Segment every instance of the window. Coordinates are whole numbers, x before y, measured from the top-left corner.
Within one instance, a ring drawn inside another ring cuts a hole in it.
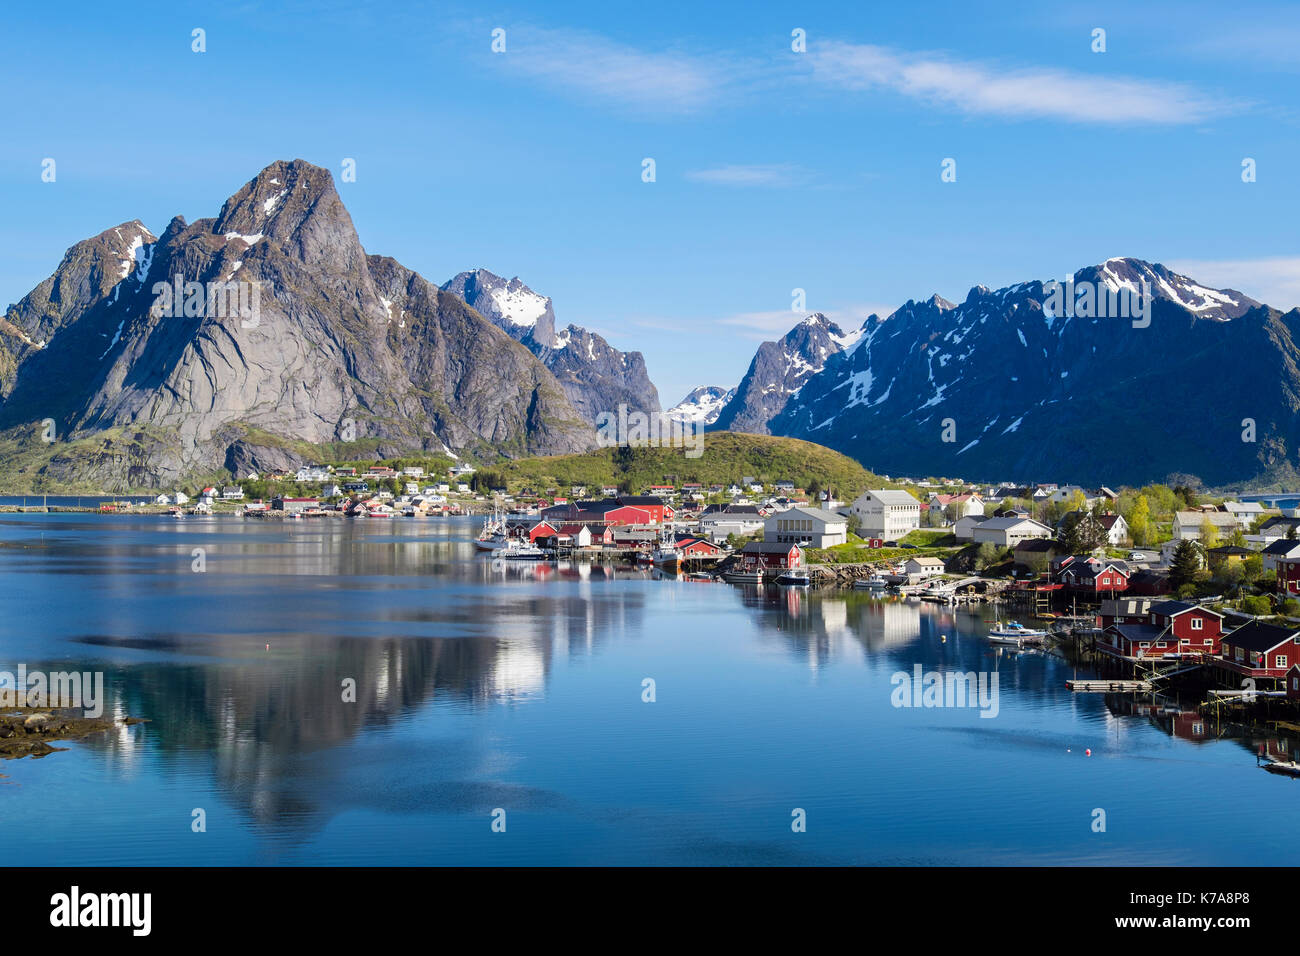
[[[1202,618],[1192,618],[1191,621],[1191,630],[1202,630],[1204,622]]]
[[[1157,648],[1164,648],[1167,646],[1165,641],[1159,641],[1155,644]]]
[[[1287,656],[1284,654],[1277,654],[1275,657],[1275,662],[1274,666],[1278,668],[1283,668],[1287,666]]]
[[[1212,646],[1213,644],[1213,640],[1208,638],[1203,641],[1204,645],[1208,646]]]
[[[1193,735],[1198,736],[1202,735],[1204,733],[1204,729],[1203,724],[1199,723],[1194,723],[1191,728]]]

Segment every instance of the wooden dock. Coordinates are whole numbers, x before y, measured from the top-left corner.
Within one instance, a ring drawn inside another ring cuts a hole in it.
[[[1104,693],[1127,692],[1145,692],[1153,690],[1150,681],[1137,680],[1079,679],[1066,680],[1066,688],[1075,692],[1097,692]]]

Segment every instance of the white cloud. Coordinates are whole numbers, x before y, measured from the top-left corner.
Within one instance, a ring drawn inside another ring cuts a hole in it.
[[[741,79],[744,69],[724,56],[705,56],[683,51],[645,51],[597,34],[581,31],[521,27],[507,31],[507,52],[492,57],[504,67],[552,86],[590,98],[611,101],[645,111],[672,113],[694,112],[712,104]]]
[[[772,165],[726,165],[709,169],[687,171],[684,176],[687,180],[709,184],[738,187],[774,187],[799,185],[807,180],[807,171],[800,167],[792,164],[776,164]]]
[[[1185,85],[1124,77],[1100,76],[1050,68],[1003,69],[990,64],[966,62],[934,54],[917,54],[876,46],[827,41],[808,49],[813,79],[833,87],[852,90],[884,89],[963,113],[1025,119],[1051,119],[1072,122],[1116,124],[1197,124],[1229,110],[1232,105],[1206,96]]]
[[[1235,289],[1261,302],[1284,311],[1300,305],[1300,257],[1274,257],[1252,260],[1182,260],[1166,263],[1167,267],[1210,287]]]

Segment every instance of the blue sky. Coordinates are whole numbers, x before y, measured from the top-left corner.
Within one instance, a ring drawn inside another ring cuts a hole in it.
[[[1212,285],[1230,285],[1281,308],[1300,304],[1298,216],[1300,8],[1279,4],[1009,4],[972,11],[963,4],[645,4],[571,3],[476,5],[383,2],[142,3],[119,9],[78,3],[4,10],[0,62],[6,93],[0,152],[0,303],[15,302],[52,271],[70,244],[134,217],[159,233],[173,215],[214,216],[223,200],[272,160],[301,157],[338,172],[345,156],[357,160],[357,182],[337,184],[368,252],[390,255],[434,281],[480,266],[552,295],[558,321],[597,329],[619,348],[642,350],[667,405],[695,384],[735,384],[760,340],[779,336],[802,316],[790,311],[792,289],[845,325],[933,292],[958,300],[972,287],[1059,276],[1118,254],[1164,262]],[[191,52],[191,30],[206,30],[207,53]],[[957,182],[940,182],[943,159],[956,159]],[[41,182],[41,161],[57,160],[57,182]],[[1241,161],[1256,160],[1257,182],[1242,183]],[[493,29],[505,29],[506,52],[491,52]],[[1106,53],[1092,52],[1094,28],[1106,30]],[[645,157],[656,160],[656,182],[641,181]],[[806,31],[806,52],[791,50],[793,29]]]

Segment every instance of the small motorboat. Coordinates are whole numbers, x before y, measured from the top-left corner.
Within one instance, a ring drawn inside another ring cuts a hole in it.
[[[747,584],[758,585],[763,583],[763,575],[761,571],[728,571],[723,574],[724,579],[730,583],[739,584]]]
[[[781,586],[790,587],[809,587],[812,583],[810,575],[806,571],[798,570],[788,570],[777,576],[776,583]]]
[[[889,586],[889,582],[877,573],[867,578],[854,580],[853,589],[873,590],[882,591]]]
[[[1018,622],[1012,621],[1005,624],[999,621],[988,633],[988,638],[991,643],[1016,646],[1020,646],[1025,643],[1034,643],[1039,642],[1047,636],[1047,632],[1028,628]]]

